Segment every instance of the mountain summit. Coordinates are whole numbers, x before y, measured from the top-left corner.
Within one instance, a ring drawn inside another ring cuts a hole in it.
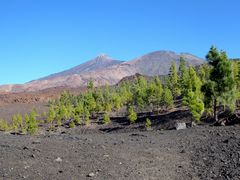
[[[169,73],[169,69],[172,63],[172,62],[176,62],[177,65],[179,65],[180,57],[183,57],[188,65],[196,66],[204,63],[206,61],[188,53],[184,53],[178,54],[174,52],[170,51],[155,51],[134,59],[130,61],[124,61],[116,60],[104,54],[102,54],[93,59],[82,64],[62,72],[57,73],[43,78],[26,83],[22,85],[10,85],[0,86],[0,92],[11,92],[34,91],[42,90],[44,89],[63,86],[71,87],[75,88],[76,87],[86,86],[89,80],[93,80],[96,86],[107,85],[112,85],[118,83],[122,78],[133,75],[137,73],[149,76],[161,75],[165,75]]]
[[[40,79],[41,80],[54,79],[52,78],[67,76],[76,74],[80,74],[82,73],[94,71],[110,67],[111,66],[122,63],[124,61],[115,60],[109,56],[105,54],[100,54],[99,56],[95,57],[95,58],[77,66],[72,68],[65,71],[54,74],[51,75]]]

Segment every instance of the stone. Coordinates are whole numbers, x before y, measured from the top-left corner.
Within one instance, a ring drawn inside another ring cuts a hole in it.
[[[41,142],[37,140],[35,141],[33,141],[32,144],[41,144]]]
[[[187,151],[183,150],[179,153],[187,153],[185,152]]]
[[[89,173],[87,177],[94,177],[96,175],[92,172],[90,173]]]
[[[175,125],[175,129],[178,130],[182,130],[187,128],[186,123],[176,123]]]
[[[62,162],[62,160],[59,156],[57,159],[54,160],[57,162]]]

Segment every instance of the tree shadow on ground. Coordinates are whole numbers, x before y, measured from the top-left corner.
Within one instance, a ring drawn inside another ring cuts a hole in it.
[[[160,114],[154,114],[151,112],[139,113],[138,116],[136,123],[132,124],[131,124],[127,118],[128,117],[111,117],[111,124],[110,124],[105,127],[99,130],[105,132],[110,133],[115,132],[142,131],[146,129],[145,126],[145,122],[147,118],[151,120],[152,125],[151,126],[152,129],[156,130],[160,130],[164,129],[165,130],[169,130],[174,129],[176,122],[183,122],[187,123],[191,122],[191,115],[189,111],[187,110],[175,110],[177,111],[168,112]]]

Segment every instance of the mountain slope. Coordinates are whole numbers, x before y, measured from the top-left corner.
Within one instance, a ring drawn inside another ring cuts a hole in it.
[[[124,61],[115,60],[108,56],[109,55],[102,54],[91,60],[77,66],[72,68],[65,71],[54,74],[51,75],[43,78],[41,80],[51,79],[53,78],[67,76],[77,74],[81,74],[81,73],[94,71],[102,69],[118,64],[122,63]]]
[[[105,85],[112,85],[118,83],[122,78],[133,75],[137,73],[149,76],[160,75],[164,75],[168,74],[172,62],[176,62],[178,66],[181,55],[185,59],[187,64],[195,66],[205,63],[205,61],[193,55],[185,53],[179,54],[169,51],[157,51],[145,55],[135,59],[131,61],[124,62],[115,60],[105,55],[99,56],[92,60],[68,70],[45,77],[41,79],[32,81],[22,85],[10,85],[0,86],[0,92],[13,92],[32,91],[36,91],[54,87],[60,87],[64,86],[71,87],[75,88],[76,87],[86,86],[89,80],[93,80],[96,86]]]

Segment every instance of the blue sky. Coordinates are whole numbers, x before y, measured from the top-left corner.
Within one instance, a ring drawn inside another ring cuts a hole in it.
[[[22,83],[75,66],[94,57],[101,53],[105,53],[117,59],[125,60],[129,60],[149,52],[157,50],[170,50],[178,52],[188,52],[203,58],[206,54],[212,44],[216,45],[219,49],[225,49],[230,57],[240,57],[240,29],[239,16],[240,0],[0,0],[0,84],[13,83]]]

